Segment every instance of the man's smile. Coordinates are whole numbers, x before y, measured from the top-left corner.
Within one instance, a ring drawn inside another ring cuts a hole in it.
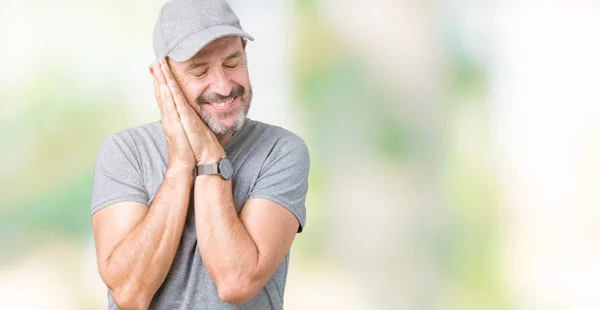
[[[210,106],[214,109],[220,111],[224,111],[229,109],[234,106],[235,103],[239,97],[240,96],[236,96],[220,101],[210,102],[206,102],[204,103]]]

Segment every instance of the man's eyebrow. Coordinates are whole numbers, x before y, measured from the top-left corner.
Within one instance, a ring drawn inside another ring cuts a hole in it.
[[[233,53],[228,56],[225,60],[226,61],[231,59],[236,58],[241,56],[241,52],[239,51],[237,51]]]
[[[193,69],[204,66],[208,65],[208,62],[199,62],[197,63],[193,63],[188,66],[187,71],[193,70]]]
[[[197,63],[193,63],[188,66],[187,70],[189,71],[194,69],[200,67],[208,65],[208,62],[199,62]],[[241,55],[242,55],[240,51],[237,51],[233,53],[226,57],[225,61],[235,58],[241,57]]]

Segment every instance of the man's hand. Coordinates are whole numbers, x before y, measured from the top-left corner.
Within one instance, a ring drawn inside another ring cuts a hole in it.
[[[160,63],[154,62],[151,67],[151,72],[154,78],[154,86],[155,96],[160,110],[162,123],[166,138],[169,159],[168,168],[179,168],[192,170],[196,164],[195,157],[185,132],[169,86],[166,84]]]
[[[190,106],[171,72],[165,59],[161,58],[159,62],[160,68],[160,72],[155,72],[158,82],[163,90],[163,85],[167,87],[169,92],[164,94],[168,101],[174,104],[178,113],[179,118],[188,140],[195,158],[196,164],[204,164],[216,162],[225,156],[225,152],[216,137],[201,120],[195,110]]]

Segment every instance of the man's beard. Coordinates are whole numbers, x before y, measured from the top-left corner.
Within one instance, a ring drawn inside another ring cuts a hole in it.
[[[235,83],[229,95],[224,96],[214,93],[210,93],[199,96],[196,100],[196,103],[200,110],[199,116],[206,125],[217,137],[224,136],[234,133],[242,127],[245,121],[252,99],[252,89],[250,85],[247,91],[243,87]],[[207,102],[221,101],[230,99],[235,97],[239,95],[240,103],[240,108],[235,107],[231,110],[223,112],[216,112],[216,116],[206,110],[204,104]],[[235,113],[235,122],[231,125],[224,124],[218,119],[223,118],[228,118]]]

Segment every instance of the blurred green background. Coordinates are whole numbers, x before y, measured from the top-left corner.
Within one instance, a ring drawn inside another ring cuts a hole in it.
[[[257,39],[246,47],[255,96],[249,117],[290,129],[306,139],[312,160],[307,208],[307,227],[294,243],[285,300],[285,309],[600,309],[600,189],[600,41],[598,37],[600,6],[598,2],[412,1],[275,0],[230,1],[245,29]],[[107,134],[160,119],[147,67],[153,59],[151,38],[154,21],[164,1],[0,1],[0,309],[106,309],[106,290],[97,273],[90,217],[90,199],[96,151]]]

